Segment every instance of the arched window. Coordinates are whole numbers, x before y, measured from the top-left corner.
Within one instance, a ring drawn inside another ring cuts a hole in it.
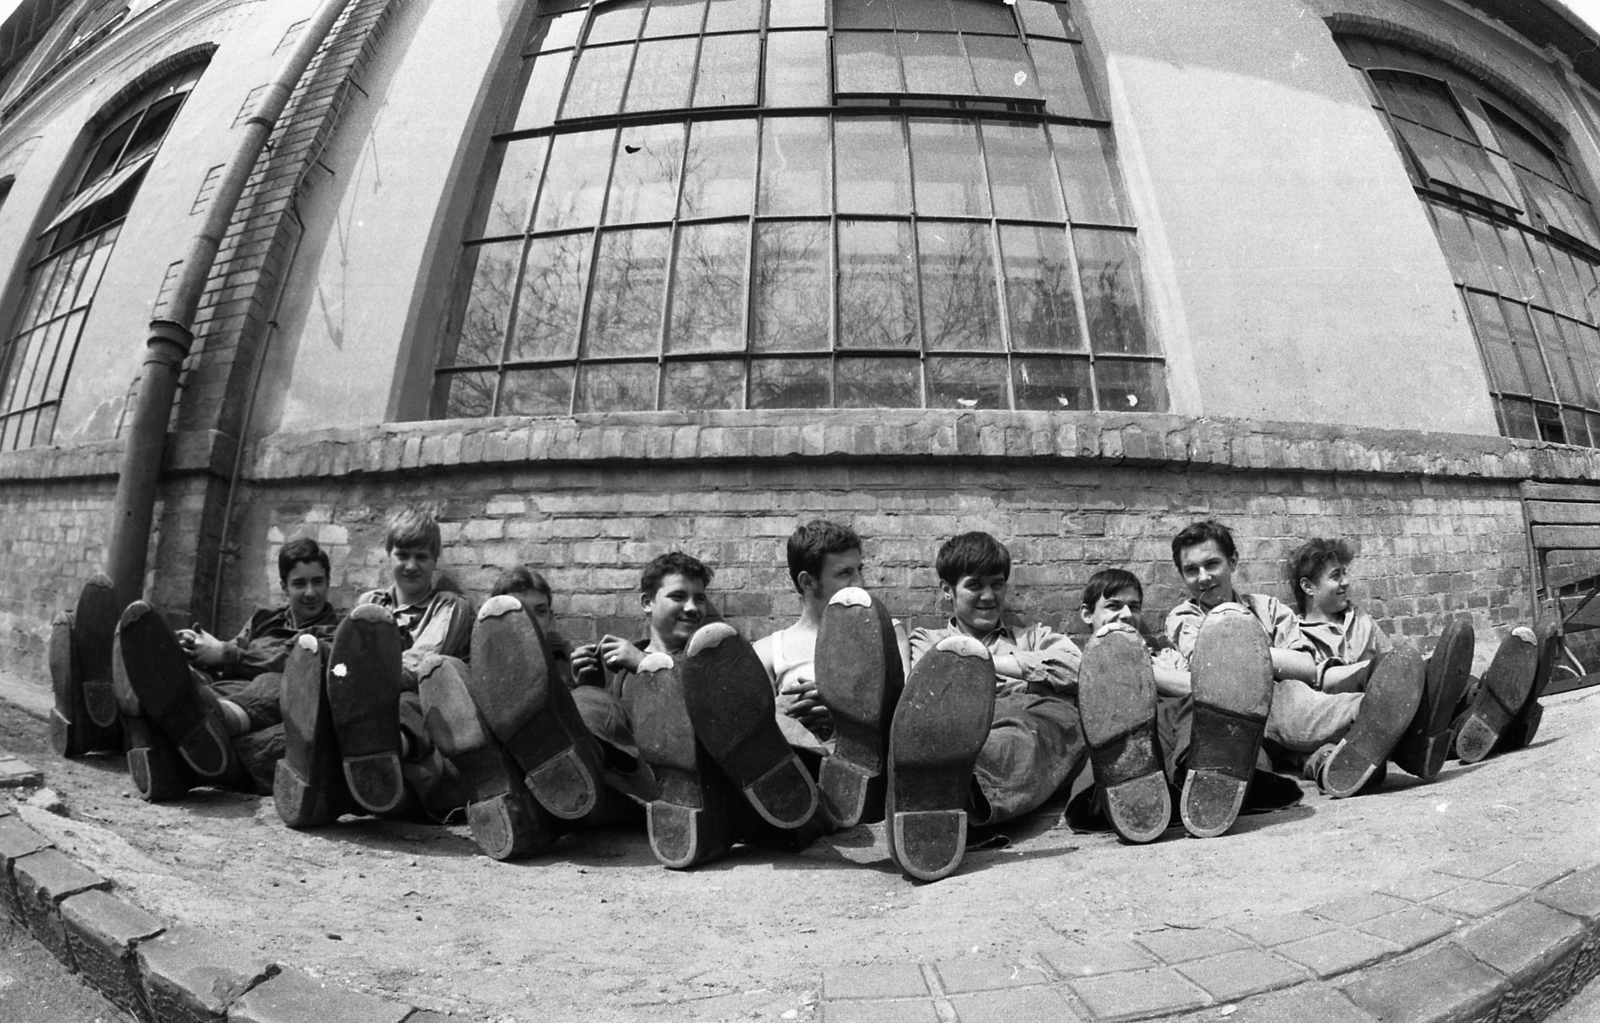
[[[0,347],[0,451],[48,444],[53,434],[59,404],[100,279],[143,178],[168,130],[203,68],[194,67],[158,84],[115,111],[95,133],[56,213],[43,228],[18,308]]]
[[[1373,105],[1392,137],[1435,228],[1483,356],[1503,435],[1600,448],[1600,235],[1590,200],[1584,195],[1560,139],[1536,117],[1487,84],[1434,57],[1383,42],[1348,36],[1338,40],[1347,58],[1369,85]]]
[[[433,411],[439,417],[665,409],[919,407],[1161,411],[1167,404],[1161,351],[1146,324],[1136,236],[1123,193],[1105,108],[1092,83],[1070,4],[1048,0],[834,0],[621,0],[543,4],[522,54],[522,85],[498,124],[476,214],[468,225],[436,377]]]

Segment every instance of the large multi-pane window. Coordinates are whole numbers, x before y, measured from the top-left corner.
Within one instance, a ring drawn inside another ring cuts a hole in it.
[[[121,108],[95,134],[56,213],[44,227],[17,308],[0,343],[0,451],[50,443],[59,405],[104,268],[147,170],[178,111],[202,71],[198,66],[156,85]]]
[[[614,2],[542,4],[522,56],[522,82],[495,133],[478,208],[468,228],[436,380],[434,414],[446,417],[667,409],[885,407],[1165,410],[1164,364],[1145,317],[1137,247],[1102,99],[1096,94],[1070,4],[1045,0],[618,0]]]
[[[1487,85],[1435,58],[1391,44],[1348,36],[1339,40],[1348,61],[1364,74],[1374,106],[1400,152],[1437,233],[1483,356],[1503,435],[1600,448],[1600,230],[1559,137],[1538,118]]]

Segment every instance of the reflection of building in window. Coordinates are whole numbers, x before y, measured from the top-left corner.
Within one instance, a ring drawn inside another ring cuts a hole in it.
[[[125,20],[130,10],[129,0],[92,0],[80,12],[67,30],[61,33],[33,64],[28,85],[13,100],[3,115],[8,116],[39,89],[70,65],[92,49],[94,45],[111,33]]]
[[[626,0],[543,5],[525,49],[522,89],[503,116],[457,275],[456,302],[439,365],[433,412],[441,417],[665,409],[856,407],[936,407],[1164,411],[1164,364],[1144,315],[1137,244],[1116,164],[1109,123],[1085,67],[1083,45],[1068,4],[1041,0],[880,0],[864,4],[797,0]]]
[[[1600,237],[1591,203],[1583,194],[1559,137],[1533,114],[1490,87],[1440,60],[1388,44],[1352,37],[1339,40],[1346,56],[1371,85],[1373,104],[1391,134],[1431,218],[1480,345],[1503,435],[1600,447],[1600,279]]]
[[[0,351],[0,450],[12,450],[50,442],[58,407],[101,276],[142,180],[170,126],[202,69],[196,67],[156,86],[113,113],[95,135],[60,207],[42,231],[17,310]]]

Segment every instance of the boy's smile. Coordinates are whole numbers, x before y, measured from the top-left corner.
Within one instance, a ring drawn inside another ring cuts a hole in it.
[[[311,620],[322,614],[327,605],[329,582],[327,573],[317,561],[295,563],[283,581],[282,587],[289,604],[291,619],[297,625]]]
[[[1007,574],[997,572],[981,576],[964,575],[953,585],[941,581],[942,594],[953,601],[953,616],[965,630],[979,638],[986,636],[1000,626],[1005,609],[1008,580]]]
[[[1232,578],[1235,562],[1225,556],[1215,540],[1208,540],[1203,543],[1184,549],[1179,557],[1179,568],[1191,596],[1208,612],[1221,603],[1233,600],[1235,596]]]
[[[642,603],[650,619],[653,645],[659,643],[667,652],[675,653],[683,648],[705,619],[709,605],[704,583],[697,579],[676,573],[665,575],[653,596],[643,598]]]
[[[1328,618],[1336,618],[1347,610],[1350,602],[1348,596],[1350,580],[1346,566],[1335,563],[1324,570],[1313,580],[1301,580],[1302,589],[1307,594],[1309,606]]]
[[[1080,608],[1080,615],[1090,627],[1091,636],[1097,634],[1102,627],[1113,622],[1127,625],[1138,631],[1142,605],[1142,597],[1139,591],[1131,586],[1112,593],[1103,594],[1093,609]]]
[[[391,571],[400,597],[408,601],[418,600],[426,596],[431,589],[438,554],[426,547],[395,546],[390,552]]]

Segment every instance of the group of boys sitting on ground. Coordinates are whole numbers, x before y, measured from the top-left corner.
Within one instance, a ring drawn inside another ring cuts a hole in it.
[[[146,800],[176,799],[195,785],[227,785],[270,794],[287,826],[307,829],[352,813],[466,820],[480,849],[499,860],[536,852],[589,825],[643,820],[654,856],[681,870],[722,856],[737,841],[796,851],[829,830],[884,820],[889,856],[909,877],[936,881],[960,867],[970,829],[1017,819],[1078,784],[1065,815],[1076,830],[1112,829],[1128,843],[1152,842],[1177,822],[1198,838],[1225,834],[1240,812],[1278,809],[1302,798],[1295,772],[1335,799],[1376,789],[1391,762],[1424,781],[1436,777],[1450,753],[1469,763],[1531,741],[1554,649],[1553,632],[1516,628],[1475,681],[1472,626],[1452,619],[1429,657],[1391,641],[1348,599],[1350,550],[1343,542],[1312,539],[1291,556],[1287,571],[1299,608],[1234,587],[1238,555],[1230,530],[1213,520],[1190,524],[1172,540],[1172,556],[1190,596],[1169,612],[1162,637],[1142,631],[1143,585],[1130,571],[1106,568],[1089,579],[1078,611],[1091,636],[1084,649],[1045,625],[1008,625],[1009,551],[986,532],[962,533],[941,546],[935,567],[952,616],[943,628],[907,630],[864,588],[861,539],[849,528],[819,519],[798,527],[787,542],[788,569],[803,606],[798,621],[751,644],[720,619],[707,593],[714,570],[682,551],[659,555],[644,568],[639,591],[650,634],[637,642],[613,635],[575,648],[553,628],[550,585],[524,567],[505,572],[481,608],[436,582],[442,537],[433,516],[411,508],[391,520],[386,540],[394,585],[363,594],[347,617],[328,604],[329,558],[312,539],[292,540],[278,554],[286,606],[257,611],[233,641],[171,626],[143,600],[122,608],[109,663],[73,644],[73,623],[111,614],[109,581],[95,579],[52,636],[55,743],[67,755],[124,744],[134,785]]]

